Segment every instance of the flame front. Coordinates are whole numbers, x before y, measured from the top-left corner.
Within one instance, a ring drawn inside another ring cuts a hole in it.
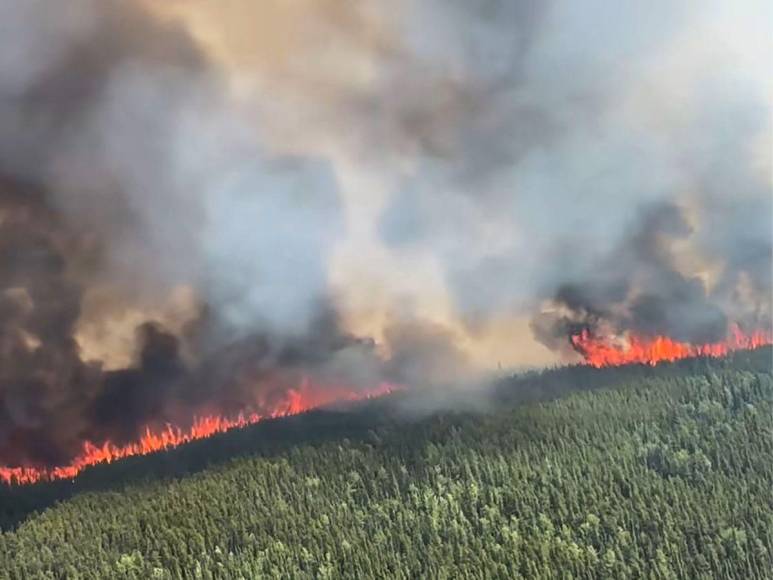
[[[345,389],[313,389],[306,382],[297,389],[289,390],[282,401],[267,413],[244,412],[232,417],[213,415],[196,417],[189,429],[184,429],[167,424],[164,429],[156,430],[146,427],[143,436],[136,442],[120,446],[106,440],[102,445],[85,442],[81,453],[68,465],[52,467],[0,467],[0,482],[10,485],[25,485],[45,481],[72,479],[89,467],[129,457],[148,454],[173,448],[193,441],[257,423],[263,420],[295,415],[339,402],[350,402],[383,396],[393,391],[395,387],[385,384],[364,393]]]
[[[773,344],[773,334],[769,331],[756,331],[749,334],[744,333],[739,327],[734,325],[730,330],[728,338],[721,342],[696,345],[677,341],[665,336],[647,337],[630,334],[620,341],[596,337],[586,330],[571,337],[572,346],[585,358],[586,363],[597,368],[630,364],[642,364],[655,365],[661,362],[669,362],[692,357],[721,357],[735,350],[754,349]]]
[[[167,424],[164,428],[154,429],[148,426],[138,441],[123,445],[107,441],[99,445],[86,441],[81,452],[69,465],[50,467],[27,466],[0,467],[0,482],[10,485],[23,485],[46,481],[72,479],[89,467],[139,455],[144,455],[177,447],[186,443],[257,423],[265,419],[291,416],[338,402],[362,400],[386,395],[394,390],[393,386],[385,384],[366,392],[343,389],[315,389],[305,382],[297,388],[287,391],[279,403],[274,404],[268,412],[244,412],[229,417],[215,414],[196,417],[189,428],[182,428]],[[646,364],[650,365],[692,357],[721,357],[735,350],[754,349],[773,344],[773,334],[769,331],[756,331],[746,335],[738,326],[732,326],[727,339],[721,342],[696,345],[677,341],[665,336],[647,337],[630,334],[615,338],[594,336],[587,330],[572,336],[571,343],[589,365],[597,368],[630,364]]]

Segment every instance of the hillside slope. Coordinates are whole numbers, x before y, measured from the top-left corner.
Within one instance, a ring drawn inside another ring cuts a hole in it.
[[[497,412],[485,414],[442,413],[413,422],[377,421],[360,437],[325,437],[240,457],[183,477],[148,479],[107,490],[82,493],[24,521],[18,528],[0,535],[0,578],[442,578],[637,577],[770,578],[773,561],[773,380],[769,348],[719,361],[608,372],[570,369],[502,384],[501,401],[546,398],[560,394],[560,383],[581,389],[557,400],[505,405]]]

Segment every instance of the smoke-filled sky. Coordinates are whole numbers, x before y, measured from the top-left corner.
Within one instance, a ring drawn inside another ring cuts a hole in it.
[[[306,376],[318,384],[368,388],[383,381],[420,386],[464,382],[497,365],[537,365],[566,360],[569,334],[582,327],[614,335],[634,332],[696,342],[721,340],[731,322],[750,328],[770,328],[772,239],[770,23],[773,12],[763,0],[621,2],[412,0],[342,2],[338,0],[0,0],[0,404],[0,463],[66,461],[84,440],[129,439],[149,421],[179,420],[208,407],[226,411],[257,405]]]

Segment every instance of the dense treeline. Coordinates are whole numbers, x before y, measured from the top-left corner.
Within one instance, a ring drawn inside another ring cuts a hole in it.
[[[143,457],[134,457],[108,465],[95,466],[82,474],[74,481],[61,481],[21,488],[7,487],[0,484],[0,530],[9,530],[36,511],[42,511],[53,503],[87,491],[120,489],[133,482],[183,477],[240,456],[275,456],[296,445],[348,438],[354,440],[368,439],[370,431],[379,427],[401,429],[405,420],[415,420],[425,415],[428,409],[442,409],[443,402],[449,402],[448,408],[478,408],[475,403],[485,401],[484,408],[507,406],[557,398],[571,391],[596,389],[629,383],[652,377],[686,376],[726,368],[740,367],[763,372],[770,368],[770,356],[759,351],[736,353],[733,357],[722,359],[691,359],[655,368],[643,365],[632,365],[601,370],[583,366],[565,367],[522,373],[501,379],[484,398],[477,392],[473,401],[457,395],[450,397],[447,392],[414,394],[400,393],[390,397],[348,405],[342,409],[328,409],[274,421],[266,421],[241,430],[199,441],[166,452]]]
[[[507,406],[486,414],[443,413],[414,422],[384,421],[355,429],[356,437],[327,437],[320,441],[286,443],[179,478],[149,480],[106,491],[88,491],[35,515],[0,536],[0,578],[597,578],[772,578],[773,563],[773,377],[768,349],[722,361],[706,361],[648,369],[597,371],[572,369],[515,379],[500,389],[501,401],[553,397],[562,381],[581,390],[557,400]],[[542,392],[525,396],[527,385]]]

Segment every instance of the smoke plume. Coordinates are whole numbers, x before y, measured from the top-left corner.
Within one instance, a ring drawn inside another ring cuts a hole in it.
[[[72,0],[66,3],[0,0],[0,330],[0,465],[60,465],[78,453],[84,442],[132,441],[147,425],[186,424],[198,413],[269,409],[300,384],[367,391],[385,382],[437,391],[470,383],[498,365],[537,365],[572,358],[569,337],[582,330],[613,336],[635,333],[697,343],[722,340],[730,324],[770,329],[772,280],[771,116],[765,3],[679,2],[630,3],[431,0],[384,2],[201,0]]]

